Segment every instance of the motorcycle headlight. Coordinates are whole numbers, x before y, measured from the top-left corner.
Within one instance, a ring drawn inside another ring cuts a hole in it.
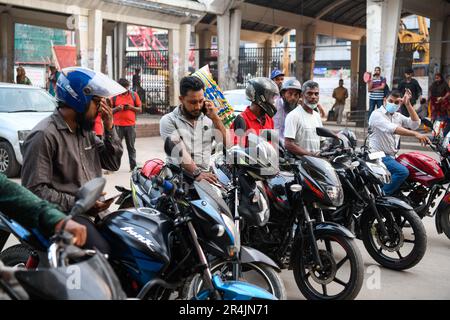
[[[333,204],[334,205],[338,207],[342,205],[343,201],[343,191],[342,187],[333,186],[329,186],[325,188],[327,194],[329,198]]]
[[[234,256],[238,254],[240,250],[241,245],[240,242],[240,234],[236,227],[236,226],[233,220],[228,216],[224,214],[221,214],[222,217],[225,224],[226,230],[226,232],[229,232],[235,241],[228,247],[228,252],[230,256]]]
[[[19,143],[21,143],[22,144],[25,140],[26,138],[29,134],[31,130],[20,130],[22,131],[18,131],[18,137]]]
[[[384,164],[380,161],[376,163],[366,162],[368,163],[366,163],[371,172],[381,183],[386,184],[387,184],[391,183],[391,175]]]

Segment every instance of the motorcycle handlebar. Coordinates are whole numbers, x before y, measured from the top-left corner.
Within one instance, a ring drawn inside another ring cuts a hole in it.
[[[173,191],[175,189],[175,185],[169,181],[164,179],[161,177],[154,177],[152,183],[158,187],[162,187],[165,193],[169,193]]]

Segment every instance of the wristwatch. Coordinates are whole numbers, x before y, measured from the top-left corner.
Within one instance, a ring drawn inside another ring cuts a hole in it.
[[[192,173],[192,174],[195,180],[202,172],[203,171],[199,168],[196,168]]]

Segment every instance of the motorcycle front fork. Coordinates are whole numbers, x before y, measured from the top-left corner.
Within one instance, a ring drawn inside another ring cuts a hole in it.
[[[312,252],[315,263],[322,269],[324,267],[320,258],[319,251],[314,233],[314,229],[313,227],[315,220],[311,219],[308,211],[305,205],[303,205],[304,215],[309,237]]]

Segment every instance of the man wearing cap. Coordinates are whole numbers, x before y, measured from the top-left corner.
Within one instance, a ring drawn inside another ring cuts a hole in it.
[[[284,73],[278,69],[274,69],[271,74],[270,79],[274,81],[277,85],[279,89],[280,90],[281,90],[283,81],[284,81]]]
[[[301,95],[301,86],[300,82],[296,79],[289,79],[283,83],[280,91],[281,97],[277,99],[275,104],[277,111],[273,118],[274,124],[275,129],[278,130],[279,135],[280,139],[284,139],[285,121],[287,114],[296,108],[299,102]]]

